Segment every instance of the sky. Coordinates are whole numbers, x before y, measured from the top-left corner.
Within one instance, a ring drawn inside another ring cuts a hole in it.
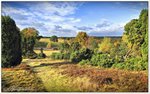
[[[8,15],[13,19],[15,20],[17,27],[19,27],[21,31],[22,30],[28,27],[32,27],[39,31],[39,35],[50,37],[49,36],[55,35],[59,37],[74,37],[76,36],[78,32],[83,31],[87,33],[88,35],[93,36],[122,36],[122,35],[124,31],[124,25],[133,19],[137,19],[142,9],[148,9],[148,3],[143,1],[139,2],[117,2],[119,1],[113,2],[106,2],[98,1],[92,2],[88,1],[80,2],[66,2],[68,1],[61,2],[47,1],[35,2],[31,1],[25,2],[26,1],[22,2],[3,1],[1,10],[2,10],[2,15]]]

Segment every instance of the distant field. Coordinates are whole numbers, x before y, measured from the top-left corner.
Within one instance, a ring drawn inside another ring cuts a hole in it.
[[[49,37],[45,37],[41,38],[37,43],[36,41],[35,48],[46,48],[49,42],[50,43],[51,42]],[[58,40],[59,41],[55,44],[60,43],[64,43],[62,42],[67,41],[75,37],[59,37]],[[121,41],[121,37],[107,37],[112,39],[110,40],[113,42],[117,41]],[[101,43],[104,37],[93,37],[98,41],[100,41],[97,43]]]
[[[40,42],[44,42],[49,43],[50,41],[51,43],[50,38],[42,38],[38,41]],[[61,38],[58,38],[58,42],[64,42],[65,39]]]
[[[48,38],[42,38],[38,41],[41,42],[45,42],[49,43],[50,41],[50,39]]]

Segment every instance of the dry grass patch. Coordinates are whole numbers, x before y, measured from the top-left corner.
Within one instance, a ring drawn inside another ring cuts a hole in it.
[[[73,92],[73,91],[82,92],[139,92],[137,91],[143,92],[147,92],[148,90],[148,75],[144,72],[138,71],[140,72],[134,71],[128,71],[113,69],[108,69],[90,66],[83,66],[76,64],[70,63],[69,61],[63,60],[52,60],[47,58],[45,59],[32,59],[25,61],[29,66],[33,68],[33,70],[42,81],[44,84],[45,89],[46,87],[46,91],[55,92],[60,92],[58,91],[64,92],[68,91]]]
[[[2,71],[2,92],[32,92],[45,91],[43,84],[41,80],[41,79],[38,78],[35,74],[29,67],[28,65],[22,64],[14,68],[3,68]]]
[[[38,41],[41,42],[45,42],[49,43],[50,42],[50,38],[42,38]]]
[[[119,92],[117,91],[126,92],[147,92],[148,90],[148,77],[145,73],[141,72],[137,72],[127,71],[112,69],[105,69],[89,67],[89,68],[82,67],[75,65],[68,65],[60,68],[64,69],[65,70],[61,72],[62,75],[66,75],[70,77],[87,77],[91,80],[89,80],[91,84],[95,86],[94,87],[90,86],[92,87],[88,90],[92,90],[92,89],[97,91],[110,92],[108,91],[115,92]]]

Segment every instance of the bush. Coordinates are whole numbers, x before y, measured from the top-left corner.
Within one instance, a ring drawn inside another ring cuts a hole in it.
[[[81,65],[90,64],[90,62],[87,58],[87,60],[83,60],[78,63]]]
[[[53,59],[55,59],[55,57],[57,53],[52,53],[50,57]]]
[[[73,62],[77,62],[82,61],[78,59],[80,58],[79,55],[79,51],[75,51],[73,52],[72,52],[70,56],[70,60]]]
[[[125,62],[121,63],[115,63],[113,66],[113,68],[116,68],[130,70],[137,70],[135,71],[142,70],[147,70],[148,66],[148,63],[143,61],[142,58],[129,58],[131,59],[127,59]]]
[[[8,16],[2,16],[2,67],[8,67],[15,66],[21,63],[22,59],[21,44],[21,38],[19,29],[16,26],[15,21]]]
[[[112,68],[124,69],[125,64],[123,63],[117,63],[113,64]]]
[[[144,60],[143,62],[142,58],[131,58],[126,61],[125,62],[125,69],[132,70],[146,70],[147,68],[146,69],[147,65],[146,67]]]
[[[82,60],[91,59],[93,52],[93,51],[87,48],[83,48],[78,51],[75,51],[71,53],[70,60],[73,62],[80,62]]]
[[[41,59],[42,58],[46,58],[46,55],[43,53],[39,53],[37,57],[37,58]]]
[[[56,59],[61,59],[59,60],[64,59],[70,59],[70,53],[52,53],[51,58],[55,60]]]
[[[70,53],[63,53],[63,59],[70,59]]]
[[[26,55],[25,53],[24,58],[34,59],[37,58],[37,54],[33,51],[33,52],[28,51],[27,53],[26,51]]]
[[[51,58],[55,60],[56,59],[63,59],[63,54],[61,53],[52,53]]]
[[[103,68],[108,68],[112,66],[114,64],[114,60],[109,57],[108,54],[94,54],[91,59],[91,65],[105,67]]]
[[[62,43],[61,43],[59,48],[62,53],[69,53],[69,51],[70,45],[66,42]]]
[[[73,42],[70,44],[70,48],[71,52],[73,52],[79,50],[81,48],[81,44],[80,46],[79,42]]]

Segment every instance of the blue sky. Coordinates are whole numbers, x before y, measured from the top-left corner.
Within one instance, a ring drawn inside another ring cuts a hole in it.
[[[124,25],[132,19],[136,19],[139,15],[141,10],[145,8],[147,9],[148,7],[148,3],[143,1],[141,2],[104,2],[100,1],[94,2],[54,2],[50,1],[44,2],[8,2],[4,1],[6,2],[2,2],[2,15],[8,15],[12,17],[15,21],[17,25],[20,29],[21,30],[27,27],[33,27],[38,30],[40,35],[45,36],[50,36],[54,35],[66,37],[74,37],[79,31],[83,31],[87,32],[88,35],[93,36],[120,36],[123,34],[124,30]]]

